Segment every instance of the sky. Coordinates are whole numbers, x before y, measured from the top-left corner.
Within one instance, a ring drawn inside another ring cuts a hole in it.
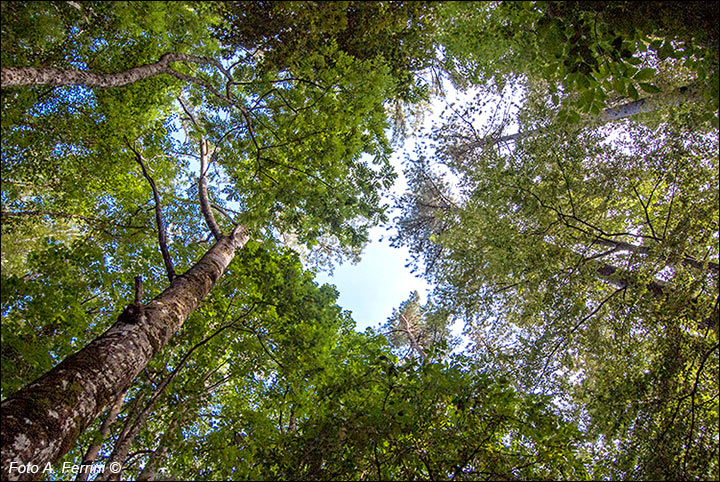
[[[322,272],[317,275],[316,279],[318,283],[334,284],[340,293],[338,303],[343,309],[351,311],[359,332],[368,327],[376,326],[389,318],[393,310],[409,297],[411,292],[417,290],[423,303],[426,299],[429,286],[424,280],[415,277],[405,265],[409,255],[406,249],[391,248],[387,239],[380,241],[380,237],[389,234],[382,228],[374,228],[371,232],[371,240],[364,250],[359,264],[353,265],[347,263],[335,268],[332,276]]]
[[[358,331],[384,323],[391,315],[393,308],[397,308],[414,291],[418,291],[421,303],[425,303],[431,288],[428,283],[412,274],[410,268],[405,266],[409,260],[409,254],[406,248],[392,248],[386,238],[392,233],[381,226],[370,231],[371,238],[361,257],[361,261],[355,265],[346,263],[335,268],[333,275],[323,272],[317,273],[316,282],[334,284],[339,292],[338,304],[344,309],[351,311]],[[471,91],[460,93],[447,83],[444,87],[447,98],[437,98],[432,102],[423,122],[423,130],[428,129],[441,120],[441,113],[446,106],[446,102],[463,104],[474,98],[477,92]],[[415,138],[409,137],[403,145],[392,155],[391,162],[399,175],[392,189],[393,194],[399,195],[405,191],[407,184],[403,175],[401,159],[407,153],[412,153],[415,146]],[[509,125],[510,130],[517,129],[517,125]],[[486,120],[479,121],[478,128]],[[511,97],[511,102],[516,98]]]
[[[391,315],[393,311],[415,291],[419,292],[421,304],[425,302],[431,287],[425,280],[411,273],[411,268],[406,266],[410,258],[407,248],[393,248],[388,239],[394,232],[388,229],[391,223],[371,229],[368,243],[363,250],[359,262],[355,264],[348,262],[335,267],[332,274],[320,271],[315,280],[320,284],[325,283],[335,285],[339,292],[338,305],[351,312],[358,331],[384,323]],[[403,172],[401,160],[405,153],[414,148],[415,140],[409,137],[403,145],[397,148],[389,160],[398,174],[390,194],[399,195],[406,191],[407,185]],[[393,202],[386,196],[383,201],[392,206]],[[438,106],[433,103],[432,112],[438,112]],[[393,219],[392,211],[387,217]]]
[[[431,287],[425,280],[412,274],[410,267],[405,266],[409,260],[409,254],[406,248],[392,248],[387,238],[393,233],[387,230],[387,226],[381,226],[370,230],[370,240],[364,249],[359,263],[353,265],[349,262],[336,266],[332,274],[322,271],[317,273],[315,282],[335,285],[339,295],[337,303],[342,309],[351,311],[357,330],[362,332],[369,327],[376,327],[386,321],[391,315],[393,311],[415,291],[419,294],[421,303],[426,303]],[[474,92],[459,93],[449,83],[444,86],[447,98],[436,97],[431,103],[422,123],[422,130],[429,129],[441,119],[440,115],[447,103],[466,102],[474,96]],[[396,148],[391,158],[391,162],[398,176],[391,191],[395,195],[400,195],[406,190],[407,184],[403,175],[401,159],[408,153],[412,153],[416,144],[416,139],[409,135],[403,145]],[[195,172],[200,168],[195,165],[190,168]],[[386,198],[385,201],[392,206],[393,202]],[[198,162],[192,159],[191,164]]]
[[[334,284],[339,292],[338,304],[345,310],[351,311],[358,331],[363,331],[368,327],[375,327],[384,322],[391,316],[392,312],[416,290],[420,296],[420,303],[426,303],[431,287],[427,282],[411,273],[411,268],[406,266],[410,258],[407,248],[392,248],[387,238],[394,233],[387,230],[387,226],[380,226],[370,230],[370,240],[362,253],[360,262],[354,265],[347,263],[336,267],[332,275],[322,271],[316,275],[316,282]],[[415,145],[415,139],[409,136],[403,145],[396,149],[391,158],[391,162],[398,176],[392,189],[392,194],[400,196],[406,189],[407,183],[403,174],[401,160],[405,154],[413,152]],[[432,102],[423,122],[423,128],[428,128],[440,119],[440,113],[445,105],[445,100],[438,98]],[[393,202],[385,198],[386,202],[392,206]],[[453,97],[456,92],[452,89]],[[388,217],[392,220],[391,212]]]
[[[406,266],[410,258],[407,248],[391,248],[388,238],[395,232],[386,228],[393,226],[391,220],[389,225],[373,228],[370,232],[370,240],[364,249],[359,263],[355,264],[346,263],[336,267],[332,275],[322,271],[316,275],[316,282],[334,284],[339,292],[338,305],[351,312],[358,331],[363,331],[368,327],[375,327],[385,322],[392,315],[392,310],[408,299],[413,291],[417,291],[420,296],[420,303],[426,303],[431,287],[425,280],[411,273],[411,268]],[[402,159],[406,153],[412,153],[417,142],[415,138],[408,136],[403,145],[396,148],[390,161],[398,175],[390,194],[400,196],[407,188],[407,183],[403,173]],[[434,122],[438,122],[445,103],[445,99],[437,98],[431,103],[423,121],[423,129],[429,128]],[[392,206],[393,202],[388,198],[384,198],[385,202]],[[392,220],[392,212],[387,215]],[[386,134],[391,138],[391,131]]]

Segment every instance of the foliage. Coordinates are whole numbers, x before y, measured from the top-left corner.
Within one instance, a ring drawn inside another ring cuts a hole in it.
[[[341,52],[362,61],[371,60],[385,64],[396,83],[393,93],[410,102],[415,102],[425,96],[422,85],[416,82],[415,75],[430,65],[434,55],[434,44],[432,36],[435,26],[433,19],[437,5],[420,2],[389,1],[377,2],[344,1],[340,2],[239,1],[235,2],[219,2],[221,15],[226,20],[216,27],[217,37],[227,45],[232,46],[231,55],[239,48],[248,52],[262,51],[261,66],[272,70],[292,70],[298,59],[308,52],[322,51],[334,43]]]
[[[622,99],[638,100],[643,95],[662,92],[658,77],[662,62],[670,62],[679,64],[695,73],[695,80],[707,98],[704,119],[717,119],[719,85],[717,11],[707,4],[694,3],[645,2],[639,7],[630,2],[617,2],[609,6],[604,2],[540,2],[451,2],[443,11],[445,34],[440,42],[444,49],[444,64],[455,84],[462,86],[483,84],[491,80],[500,91],[509,82],[541,76],[546,81],[553,102],[563,106],[561,120],[577,122],[584,113],[597,115],[608,105]]]
[[[2,2],[2,66],[87,70],[102,74],[153,63],[169,52],[203,56],[207,63],[174,62],[175,76],[162,74],[118,88],[32,86],[2,90],[2,397],[7,397],[104,332],[133,298],[131,280],[142,273],[146,302],[168,285],[156,233],[154,196],[136,161],[140,156],[155,183],[175,271],[182,273],[206,251],[210,239],[197,198],[203,179],[223,233],[240,223],[250,228],[251,238],[205,300],[127,392],[120,416],[103,439],[97,419],[60,462],[80,463],[89,444],[101,444],[99,462],[121,456],[126,480],[141,478],[156,463],[160,476],[190,480],[247,479],[710,479],[718,477],[718,219],[717,24],[707,6],[695,3],[676,14],[657,1],[630,8],[626,2],[391,2]],[[395,180],[387,134],[389,111],[420,110],[429,97],[428,70],[438,86],[442,70],[457,86],[483,89],[475,100],[434,131],[435,152],[424,152],[408,166],[409,191],[399,198],[394,244],[409,246],[414,267],[437,286],[433,298],[423,306],[413,292],[378,330],[359,334],[332,286],[318,286],[296,251],[324,266],[358,257],[372,227],[388,220],[383,198]],[[659,107],[652,114],[602,125],[601,112],[643,94]],[[479,116],[505,87],[521,92],[520,107],[491,122]],[[448,323],[463,319],[471,344],[467,354],[454,354]],[[511,122],[521,127],[512,149],[494,141]],[[673,97],[680,87],[695,93],[682,102]],[[126,440],[129,452],[117,455]]]
[[[395,243],[410,247],[416,265],[436,287],[433,301],[453,315],[466,318],[466,333],[474,341],[475,356],[512,377],[519,386],[544,391],[571,407],[595,450],[593,477],[668,479],[717,477],[717,427],[717,372],[718,288],[718,132],[695,122],[699,108],[690,104],[660,111],[653,127],[630,120],[612,124],[588,123],[570,126],[556,122],[557,111],[542,87],[526,94],[519,121],[542,130],[515,140],[512,146],[488,143],[469,148],[467,140],[480,138],[474,127],[485,106],[473,105],[455,110],[446,125],[434,131],[435,153],[409,165],[410,190],[400,198]],[[458,176],[456,193],[437,178],[440,166]]]

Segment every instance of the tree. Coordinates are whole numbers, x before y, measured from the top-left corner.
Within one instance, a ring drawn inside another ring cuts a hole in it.
[[[119,462],[122,472],[102,473],[98,479],[246,479],[717,478],[718,251],[717,246],[717,35],[711,19],[684,11],[677,22],[662,5],[635,18],[625,4],[494,3],[342,2],[4,2],[2,8],[2,357],[3,477],[36,478],[17,464]],[[371,228],[387,220],[382,196],[394,179],[386,130],[390,110],[420,109],[446,73],[457,85],[522,91],[521,108],[481,132],[472,106],[435,131],[438,150],[410,165],[410,191],[400,199],[396,243],[410,246],[416,267],[437,285],[433,299],[421,306],[416,293],[400,305],[381,332],[356,333],[351,318],[337,306],[334,288],[316,285],[289,245],[325,266],[358,256]],[[448,323],[464,317],[473,344],[469,356],[449,353]],[[613,123],[597,122],[598,116],[640,100],[640,90],[655,110]],[[502,142],[467,143],[502,138],[508,120],[526,134],[509,150]],[[663,102],[690,85],[688,102]],[[458,177],[457,184],[441,179],[447,169]]]
[[[390,344],[399,353],[401,358],[412,358],[416,356],[424,363],[436,354],[439,356],[457,341],[450,336],[448,315],[444,311],[433,306],[429,303],[424,306],[419,303],[419,295],[416,290],[393,313],[384,325],[380,328],[380,332],[387,337]]]
[[[3,356],[16,361],[37,329],[50,328],[66,342],[47,351],[52,357],[27,367],[16,387],[53,366],[42,378],[3,400],[3,472],[10,478],[10,461],[40,463],[56,459],[71,448],[80,433],[106,408],[112,406],[205,298],[251,235],[268,241],[282,232],[294,231],[302,243],[311,246],[318,235],[331,235],[340,246],[359,251],[369,227],[384,219],[378,191],[388,187],[393,175],[388,163],[383,102],[394,82],[379,56],[356,58],[329,44],[297,56],[284,68],[262,67],[251,54],[226,68],[219,58],[219,43],[207,35],[208,27],[219,21],[214,5],[97,2],[82,4],[3,4],[4,35],[15,47],[3,52],[3,67],[37,74],[29,89],[3,90],[3,180],[3,211],[16,220],[3,235],[20,237],[26,225],[33,229],[38,216],[67,222],[76,241],[66,242],[48,229],[49,239],[24,242],[29,262],[3,278]],[[73,292],[62,288],[48,305],[47,284],[74,255],[76,268],[87,273],[105,265],[109,276],[94,274],[91,285],[80,281]],[[148,303],[136,296],[113,324],[113,306],[128,304],[128,289],[116,291],[111,284],[127,283],[137,273],[146,273],[145,293],[161,293]],[[152,232],[133,231],[137,225],[117,220],[143,218],[149,191],[143,177],[150,183],[161,254],[154,247]],[[197,180],[198,202],[182,195],[193,155],[200,159],[201,170]],[[201,240],[206,232],[196,221],[200,212],[217,243],[206,253],[189,239]],[[97,299],[103,311],[86,313],[83,299]],[[165,290],[157,270],[150,267],[164,265],[171,284]],[[68,302],[82,321],[56,314],[64,309]],[[63,76],[79,87],[46,90],[42,85],[68,85]],[[91,343],[73,355],[82,341],[64,337],[70,332]],[[185,128],[186,142],[180,145],[172,133]],[[215,221],[212,210],[226,214],[231,221]],[[168,62],[181,58],[192,61],[171,68]],[[143,65],[154,65],[152,75],[142,75]],[[374,156],[372,164],[359,157],[364,152]],[[24,273],[20,270],[34,265],[39,269]],[[208,177],[217,182],[209,188]]]
[[[433,302],[467,321],[466,332],[474,339],[476,356],[511,375],[525,388],[543,389],[577,407],[577,418],[586,420],[588,439],[619,440],[621,456],[605,444],[596,449],[618,463],[596,467],[595,476],[666,478],[712,477],[718,466],[710,461],[719,448],[714,444],[717,384],[711,376],[717,362],[718,298],[717,133],[698,129],[692,109],[686,106],[671,112],[654,128],[631,122],[564,126],[555,124],[553,108],[541,91],[537,97],[528,96],[523,115],[543,126],[542,135],[520,138],[510,149],[497,145],[471,151],[456,149],[451,143],[469,137],[474,110],[468,107],[434,135],[439,145],[434,159],[459,176],[460,192],[450,194],[423,160],[411,165],[411,190],[401,198],[396,243],[408,245],[425,274],[436,286]],[[452,206],[428,202],[428,192],[436,199],[457,199]]]
[[[697,3],[646,2],[640,9],[627,1],[609,5],[605,2],[455,2],[440,12],[442,26],[443,66],[455,83],[460,86],[493,84],[500,91],[506,84],[540,77],[546,81],[554,102],[562,104],[561,118],[575,121],[584,113],[598,114],[620,98],[638,99],[641,92],[656,94],[663,88],[656,77],[657,65],[667,61],[676,62],[693,71],[699,88],[706,99],[703,116],[717,124],[718,94],[718,31],[716,25],[717,11],[708,5]]]
[[[619,10],[538,2],[532,4],[456,5],[471,12],[456,28],[472,28],[475,20],[499,35],[499,43],[482,42],[482,37],[458,37],[448,45],[446,60],[457,84],[485,83],[474,100],[463,106],[452,106],[448,123],[432,132],[435,151],[421,152],[408,166],[409,190],[399,199],[394,244],[409,246],[414,267],[436,286],[432,302],[466,321],[466,333],[474,341],[474,357],[505,373],[518,386],[552,395],[580,421],[594,461],[590,470],[593,478],[674,479],[717,478],[717,382],[711,374],[717,371],[718,275],[717,107],[717,46],[700,29],[692,34],[662,19],[667,11],[658,10],[646,30],[630,28],[625,21],[616,28],[601,23]],[[697,81],[702,84],[701,96],[608,124],[599,114],[638,97],[638,87],[661,98]],[[492,106],[492,93],[505,93],[514,88],[519,109]],[[614,34],[622,37],[615,47],[629,51],[610,55]],[[443,182],[441,173],[449,171],[458,179],[453,184]],[[507,124],[517,124],[522,135],[508,136]],[[563,26],[553,23],[568,16],[577,19]]]
[[[322,49],[334,43],[341,52],[362,60],[382,58],[387,64],[396,83],[393,87],[395,94],[412,103],[425,97],[426,89],[416,75],[433,64],[436,43],[433,38],[437,5],[420,2],[391,1],[387,2],[325,2],[315,3],[284,1],[257,2],[239,1],[235,2],[220,2],[221,13],[227,21],[217,25],[217,36],[225,43],[250,52],[258,50],[264,52],[261,63],[278,70],[287,70],[303,52]]]

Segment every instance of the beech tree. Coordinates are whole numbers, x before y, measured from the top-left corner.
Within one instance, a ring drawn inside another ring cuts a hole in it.
[[[385,116],[383,103],[394,82],[380,56],[357,58],[337,49],[333,41],[301,56],[282,68],[263,68],[237,45],[225,55],[241,58],[226,64],[208,28],[221,20],[214,5],[134,3],[67,3],[59,4],[3,4],[4,32],[16,47],[3,51],[3,87],[32,86],[30,90],[3,90],[3,180],[3,213],[7,220],[3,240],[17,238],[43,218],[67,223],[69,244],[47,229],[47,238],[23,243],[31,273],[3,273],[4,361],[27,366],[16,384],[54,368],[12,396],[4,390],[2,467],[6,478],[33,476],[10,470],[10,465],[43,464],[65,454],[88,425],[130,388],[133,381],[205,298],[250,236],[267,240],[289,231],[310,248],[319,235],[330,236],[339,247],[357,251],[366,239],[367,228],[383,220],[379,192],[393,181],[384,134]],[[24,361],[22,347],[32,339],[35,328],[49,326],[28,321],[50,315],[54,318],[54,334],[66,340],[58,346],[48,339],[47,357],[41,363]],[[81,272],[98,269],[89,285],[78,278],[80,291],[70,292],[63,287],[54,296],[46,290],[67,259],[76,255]],[[199,242],[208,230],[216,242],[206,253]],[[132,272],[145,277],[144,290],[132,290]],[[71,333],[95,340],[74,354],[78,341]],[[85,311],[87,299],[111,306]],[[207,228],[200,227],[193,215],[203,218]],[[183,129],[184,142],[172,135]],[[184,180],[189,180],[189,192],[182,192]],[[148,220],[148,204],[155,215]],[[158,240],[160,254],[151,245]],[[75,85],[71,90],[53,87]]]

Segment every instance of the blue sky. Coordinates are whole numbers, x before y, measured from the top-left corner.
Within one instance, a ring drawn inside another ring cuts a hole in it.
[[[425,303],[431,287],[422,279],[415,277],[405,265],[409,258],[407,249],[392,248],[387,239],[380,241],[380,237],[387,238],[390,233],[383,227],[378,227],[371,231],[371,240],[364,250],[360,262],[354,265],[347,263],[335,268],[333,275],[323,272],[317,273],[316,282],[334,284],[339,292],[338,304],[344,309],[351,311],[358,331],[385,322],[395,308],[408,298],[412,291],[418,291],[421,302]],[[476,91],[459,92],[446,83],[447,98],[435,98],[425,116],[422,130],[430,129],[441,120],[441,114],[447,103],[463,103],[475,101]],[[398,147],[390,160],[399,175],[392,190],[395,195],[403,194],[407,186],[402,170],[401,158],[406,154],[414,151],[416,139],[410,136],[403,146]],[[478,120],[478,127],[483,126],[493,112],[492,108]],[[517,125],[509,125],[511,132],[517,129]],[[495,102],[500,102],[500,97],[494,96]],[[511,95],[511,103],[517,98]],[[458,326],[456,335],[461,332]]]
[[[386,230],[388,226],[381,226],[370,230],[370,240],[362,253],[360,262],[354,265],[347,263],[336,267],[332,275],[320,271],[315,278],[318,283],[334,284],[339,292],[338,304],[344,309],[351,311],[358,331],[364,331],[366,327],[375,326],[386,321],[391,315],[393,308],[397,308],[414,290],[419,293],[421,303],[425,303],[431,287],[425,280],[412,274],[410,268],[405,266],[409,260],[409,251],[405,248],[392,248],[387,238],[394,232]],[[413,152],[417,140],[408,136],[403,146],[398,146],[392,156],[391,161],[398,175],[392,190],[393,195],[401,195],[407,188],[401,161],[405,154]],[[438,120],[444,101],[437,98],[431,105],[423,123],[426,127]],[[385,202],[392,206],[393,202],[386,198]],[[391,220],[394,214],[390,212],[388,216]]]
[[[360,262],[354,265],[348,262],[335,268],[332,276],[325,272],[319,272],[316,277],[318,284],[326,283],[335,285],[339,293],[338,303],[343,309],[351,311],[358,331],[364,331],[366,327],[376,326],[386,321],[397,307],[415,291],[419,293],[421,303],[425,303],[431,287],[425,280],[412,274],[410,268],[405,266],[409,260],[409,251],[405,248],[392,248],[387,238],[394,233],[386,229],[393,224],[391,220],[388,225],[373,228],[370,232],[370,240],[362,252]],[[398,176],[391,190],[393,195],[401,195],[407,188],[401,160],[408,153],[412,153],[416,145],[416,139],[410,135],[401,146],[397,146],[391,158],[391,162]],[[423,123],[426,127],[439,119],[439,114],[445,101],[437,98],[431,105]],[[384,201],[392,207],[394,203],[391,199],[385,197]],[[387,217],[392,219],[394,214],[391,210]],[[391,131],[386,134],[391,138]]]
[[[392,248],[387,240],[379,241],[380,236],[389,234],[382,228],[376,228],[371,231],[371,240],[364,250],[360,263],[353,265],[346,263],[336,268],[332,276],[322,272],[317,275],[316,280],[320,283],[334,284],[340,293],[338,303],[344,309],[352,311],[353,318],[357,323],[357,331],[363,331],[366,327],[375,326],[384,321],[391,315],[392,310],[408,297],[412,291],[417,290],[423,302],[427,300],[427,290],[429,286],[424,280],[415,277],[406,266],[408,255],[407,249]]]

